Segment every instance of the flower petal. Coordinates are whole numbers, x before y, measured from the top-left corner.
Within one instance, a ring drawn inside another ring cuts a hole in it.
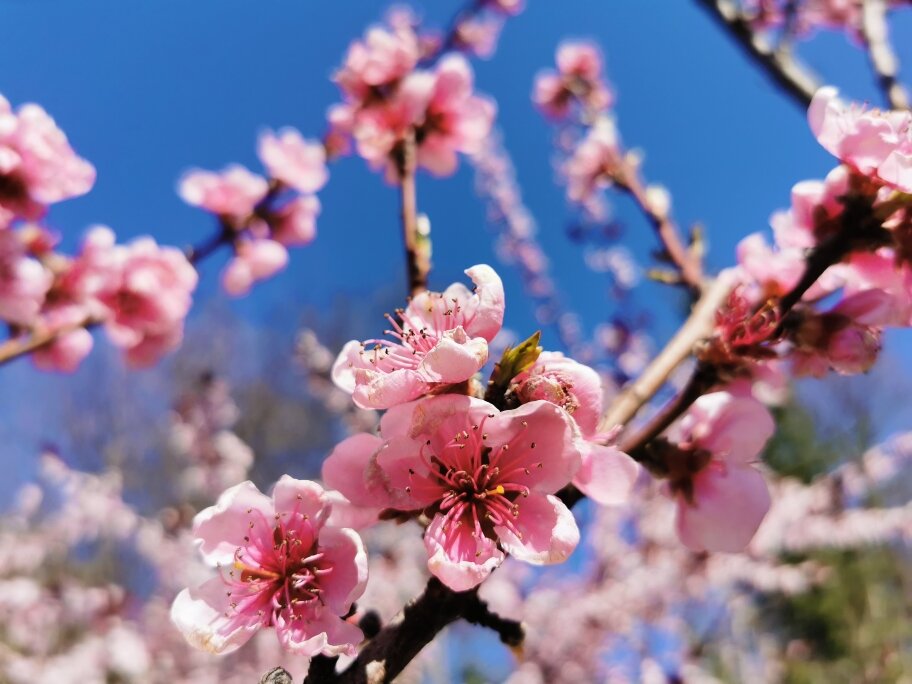
[[[579,543],[580,533],[571,511],[556,496],[539,494],[533,492],[528,497],[517,499],[516,504],[519,508],[519,512],[514,521],[514,526],[521,536],[517,536],[512,530],[502,526],[494,527],[504,549],[517,559],[537,565],[559,563],[566,560]]]
[[[170,614],[172,621],[188,642],[198,648],[217,654],[232,652],[248,641],[264,624],[264,617],[257,612],[261,608],[268,608],[269,596],[265,594],[248,609],[241,611],[234,610],[231,604],[241,598],[236,595],[228,595],[225,583],[221,577],[214,577],[195,589],[185,589],[174,599]]]
[[[353,602],[363,594],[368,578],[367,554],[360,536],[352,530],[326,527],[321,530],[318,542],[319,551],[324,556],[321,562],[332,568],[332,571],[321,580],[322,598],[329,610],[338,615],[343,615],[348,612]]]
[[[688,548],[697,551],[739,552],[749,543],[770,506],[770,495],[762,474],[754,467],[734,465],[725,469],[708,467],[694,478],[694,506],[679,499],[676,525],[679,537]]]
[[[234,556],[237,549],[246,545],[244,537],[248,535],[250,523],[271,526],[274,513],[272,501],[258,490],[252,482],[245,481],[226,490],[219,498],[216,504],[198,513],[194,520],[194,534],[201,542],[200,551],[206,562],[212,564],[231,565],[234,561]]]
[[[466,591],[480,584],[504,559],[504,554],[497,546],[495,541],[483,535],[476,535],[471,524],[457,524],[444,516],[437,514],[425,532],[424,541],[429,556],[428,567],[431,573],[452,590],[457,591]]]
[[[589,441],[583,443],[581,451],[583,464],[572,482],[587,496],[602,505],[616,505],[625,502],[634,488],[640,472],[640,466],[626,454],[613,446],[605,446]]]

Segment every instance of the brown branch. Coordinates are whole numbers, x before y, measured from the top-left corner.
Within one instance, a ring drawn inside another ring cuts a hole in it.
[[[697,4],[703,7],[726,31],[729,35],[765,72],[770,78],[803,107],[807,107],[820,84],[819,78],[790,51],[784,43],[780,50],[775,48],[761,35],[755,31],[732,0],[696,0]]]
[[[885,0],[863,0],[861,33],[866,45],[870,63],[886,102],[893,110],[909,109],[910,104],[908,93],[898,79],[898,59],[890,41],[887,17],[887,4]]]
[[[633,383],[627,386],[610,405],[599,426],[600,431],[607,431],[619,425],[626,425],[648,401],[652,399],[678,365],[691,355],[696,344],[709,335],[712,331],[716,311],[721,307],[733,286],[731,279],[721,276],[705,286],[702,295],[695,305],[689,317],[674,336]]]
[[[417,156],[417,145],[413,128],[401,143],[398,164],[400,182],[401,218],[406,259],[409,294],[414,295],[427,289],[427,279],[430,268],[429,249],[429,239],[426,233],[422,234],[417,212],[416,178]]]
[[[405,607],[402,613],[363,648],[356,659],[340,674],[324,680],[328,684],[386,684],[392,681],[425,646],[431,642],[443,628],[461,618],[486,626],[497,627],[500,637],[521,635],[521,628],[518,624],[493,615],[474,590],[463,592],[453,592],[435,578],[431,578],[421,596]]]
[[[688,287],[695,297],[699,296],[703,283],[703,274],[701,261],[698,253],[689,249],[683,243],[676,225],[667,212],[655,206],[636,169],[631,164],[626,164],[616,181],[617,187],[629,195],[651,223],[663,248],[663,258],[675,267],[682,283]]]

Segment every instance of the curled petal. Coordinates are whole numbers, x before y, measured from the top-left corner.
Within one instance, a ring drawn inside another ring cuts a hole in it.
[[[473,337],[483,337],[489,342],[495,337],[502,327],[505,305],[503,282],[493,268],[485,264],[479,264],[468,269],[464,272],[471,278],[476,287],[477,304],[464,326],[468,334]]]
[[[363,634],[360,629],[326,610],[321,611],[316,618],[311,617],[305,618],[295,616],[287,609],[280,612],[276,620],[276,631],[280,642],[286,651],[299,655],[310,657],[320,654],[331,656],[354,654],[355,646],[363,640]]]
[[[484,338],[480,337],[469,339],[461,326],[445,333],[436,345],[425,356],[418,369],[421,376],[429,382],[445,383],[449,384],[462,382],[472,377],[487,361],[488,345]]]

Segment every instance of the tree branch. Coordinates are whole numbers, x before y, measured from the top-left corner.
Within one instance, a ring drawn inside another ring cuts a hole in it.
[[[626,170],[615,182],[618,188],[628,193],[651,223],[664,250],[664,258],[676,268],[682,283],[688,287],[695,297],[699,295],[703,282],[702,264],[699,256],[690,250],[683,244],[676,225],[666,212],[661,210],[655,206],[636,170],[631,168]]]
[[[400,182],[401,218],[406,259],[408,286],[410,294],[414,295],[427,289],[427,277],[430,269],[429,246],[428,236],[421,234],[417,212],[416,180],[417,148],[414,129],[410,129],[406,137],[402,142],[398,167]]]
[[[910,103],[908,93],[898,79],[898,59],[890,41],[887,18],[887,4],[885,0],[863,0],[862,11],[862,36],[865,42],[871,66],[885,100],[892,109],[909,109]]]
[[[733,40],[765,71],[767,75],[799,104],[805,108],[809,105],[813,96],[820,84],[819,78],[790,51],[785,44],[779,49],[774,47],[761,35],[755,32],[749,23],[732,0],[694,0],[701,6],[722,26]]]
[[[705,286],[702,295],[695,305],[689,317],[674,336],[634,382],[630,384],[618,395],[605,414],[599,426],[599,431],[608,431],[619,425],[626,425],[647,402],[651,400],[661,388],[678,365],[691,355],[696,344],[711,334],[715,320],[715,313],[721,307],[732,288],[733,284],[731,279],[723,275]]]

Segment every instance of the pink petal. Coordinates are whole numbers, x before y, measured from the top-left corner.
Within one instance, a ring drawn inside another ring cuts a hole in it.
[[[232,652],[248,641],[263,626],[264,618],[256,612],[261,608],[268,612],[269,595],[264,594],[262,602],[254,605],[250,610],[236,611],[230,605],[241,597],[227,594],[226,584],[221,577],[214,577],[195,589],[186,589],[180,592],[172,604],[170,615],[172,621],[188,642],[196,647],[212,653],[220,654]]]
[[[546,401],[537,401],[522,405],[516,409],[502,412],[484,424],[489,437],[487,443],[495,454],[505,444],[509,444],[509,450],[524,461],[518,465],[529,468],[529,473],[517,481],[533,490],[549,494],[557,491],[571,481],[581,466],[580,439],[578,428],[569,415],[563,410]]]
[[[244,538],[249,534],[249,522],[271,521],[274,514],[272,501],[258,490],[252,482],[245,481],[226,490],[219,498],[216,504],[199,512],[194,520],[194,535],[202,541],[200,550],[206,562],[211,564],[229,565],[233,564],[236,550],[246,545]]]
[[[470,525],[445,524],[447,520],[444,516],[437,514],[425,532],[424,540],[428,555],[428,567],[431,573],[452,590],[457,591],[466,591],[478,585],[496,568],[501,564],[505,556],[503,552],[499,550],[495,541],[484,536],[476,536]]]
[[[758,401],[750,397],[734,397],[726,392],[714,392],[703,396],[694,403],[694,411],[701,416],[706,434],[694,433],[701,447],[718,456],[724,456],[728,461],[746,463],[755,460],[775,431],[775,423],[769,411]]]
[[[464,271],[476,285],[475,295],[478,301],[470,319],[464,325],[467,333],[473,337],[483,337],[489,342],[495,337],[502,327],[505,305],[505,299],[502,281],[493,268],[485,264],[479,264]]]
[[[379,500],[376,490],[368,486],[366,475],[371,467],[373,458],[385,441],[370,433],[359,433],[344,440],[335,447],[322,466],[322,478],[327,487],[337,490],[356,506],[369,507],[384,506],[385,502]]]
[[[401,510],[416,510],[425,508],[441,498],[444,492],[436,477],[430,475],[426,462],[420,457],[421,441],[406,437],[394,437],[387,441],[377,455],[376,463],[382,473],[382,478],[389,491],[388,506]]]
[[[283,475],[274,487],[272,496],[275,513],[283,517],[298,515],[307,518],[316,526],[322,525],[328,513],[323,487],[313,481],[296,479],[288,475]]]
[[[473,376],[487,361],[488,351],[487,341],[480,337],[469,339],[461,326],[453,330],[445,332],[436,345],[426,354],[419,367],[418,371],[426,381],[451,384],[465,381]]]
[[[505,527],[497,526],[495,530],[505,551],[519,560],[535,564],[551,564],[564,562],[577,546],[580,538],[579,530],[571,511],[555,496],[532,493],[527,497],[517,499],[516,504],[519,508],[519,513],[513,523],[521,536],[517,536],[514,532]]]
[[[583,443],[581,450],[583,464],[572,482],[587,496],[602,505],[617,505],[627,501],[637,481],[640,471],[639,465],[626,454],[613,446],[605,446],[589,441]]]
[[[762,474],[753,467],[734,465],[724,469],[715,468],[711,465],[698,474],[694,481],[694,505],[678,500],[677,532],[681,540],[688,548],[697,551],[739,552],[749,543],[770,506],[770,495]]]
[[[367,554],[360,536],[354,530],[325,527],[320,533],[318,543],[320,553],[325,554],[322,561],[332,568],[331,572],[321,580],[322,598],[328,609],[337,615],[343,615],[348,612],[353,602],[363,594],[368,578]]]
[[[278,614],[275,626],[278,638],[284,649],[290,653],[310,657],[320,654],[332,656],[339,655],[354,655],[355,645],[364,640],[361,630],[324,609],[318,615],[298,618],[291,616],[287,609]]]

